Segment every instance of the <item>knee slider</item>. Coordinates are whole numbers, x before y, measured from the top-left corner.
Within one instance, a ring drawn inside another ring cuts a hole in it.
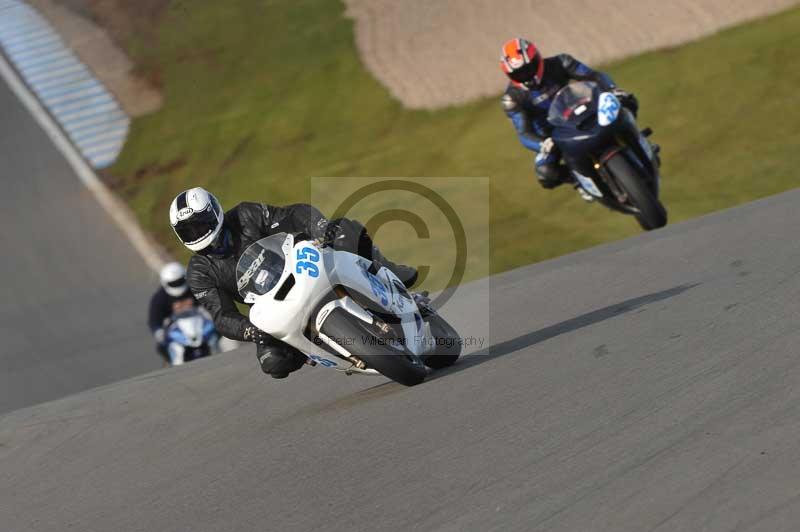
[[[301,353],[286,347],[280,346],[262,347],[257,352],[258,358],[262,371],[274,378],[279,379],[286,378],[290,373],[299,369],[305,364],[306,357]]]
[[[545,188],[553,188],[562,183],[561,173],[557,167],[557,165],[537,165],[536,167],[537,177],[541,185]]]

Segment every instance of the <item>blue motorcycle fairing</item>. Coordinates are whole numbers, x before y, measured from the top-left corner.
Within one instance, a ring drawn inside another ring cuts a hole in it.
[[[646,170],[645,174],[653,177],[651,186],[656,192],[658,187],[658,171],[653,161],[652,155],[643,148],[647,145],[638,129],[635,119],[629,110],[613,104],[619,100],[610,93],[603,92],[597,84],[592,82],[580,82],[569,85],[557,93],[548,115],[548,121],[553,126],[552,137],[568,167],[572,170],[592,179],[606,197],[611,192],[603,177],[605,171],[603,163],[615,153],[621,152],[635,165]],[[604,109],[598,112],[603,96],[606,100]],[[599,117],[603,117],[605,124],[601,124]]]

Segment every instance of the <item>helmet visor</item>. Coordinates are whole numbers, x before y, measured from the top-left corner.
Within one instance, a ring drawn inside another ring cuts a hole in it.
[[[185,277],[182,277],[175,280],[169,281],[165,284],[168,286],[174,288],[178,288],[183,286],[187,283]]]
[[[541,55],[537,52],[535,56],[529,62],[509,73],[508,76],[515,82],[524,84],[533,81],[537,84],[541,81],[538,77],[538,73],[541,62]]]
[[[175,231],[181,240],[186,244],[192,244],[208,236],[218,227],[219,221],[218,217],[219,211],[219,206],[212,200],[211,204],[203,211],[199,212],[195,212],[187,219],[178,221],[174,227]]]

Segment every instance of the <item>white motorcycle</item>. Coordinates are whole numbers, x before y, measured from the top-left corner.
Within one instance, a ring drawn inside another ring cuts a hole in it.
[[[452,365],[460,355],[461,345],[457,332],[442,318],[426,305],[419,305],[397,277],[388,269],[355,254],[323,246],[300,235],[280,233],[262,239],[248,247],[237,263],[237,288],[245,303],[251,306],[249,319],[255,326],[304,353],[313,365],[325,366],[348,374],[382,375],[407,386],[418,384],[426,378],[429,368],[436,369]]]

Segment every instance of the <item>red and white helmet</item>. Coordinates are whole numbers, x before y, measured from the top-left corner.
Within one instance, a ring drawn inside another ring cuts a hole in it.
[[[544,72],[544,62],[539,51],[533,43],[521,38],[515,38],[506,42],[502,47],[501,60],[501,67],[504,72],[511,80],[513,84],[529,89],[538,88],[541,84]]]

